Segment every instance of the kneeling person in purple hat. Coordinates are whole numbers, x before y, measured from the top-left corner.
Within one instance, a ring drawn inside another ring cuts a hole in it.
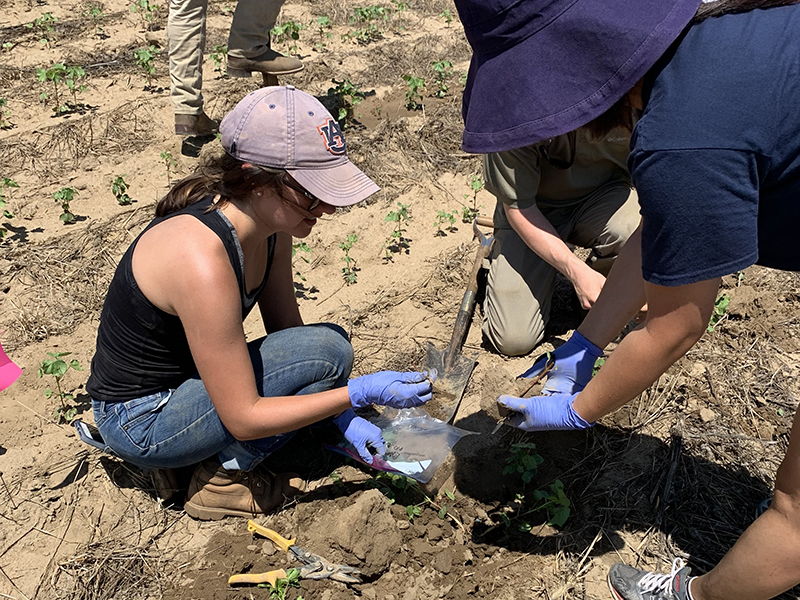
[[[420,405],[431,398],[431,377],[424,373],[381,372],[349,380],[354,351],[343,329],[327,322],[304,326],[295,297],[291,265],[292,237],[306,238],[320,217],[368,198],[379,188],[347,159],[345,141],[338,124],[315,98],[291,87],[265,87],[248,95],[220,123],[224,153],[207,161],[195,173],[176,183],[156,207],[156,216],[125,253],[111,283],[102,312],[91,376],[87,384],[98,429],[114,454],[146,468],[174,468],[196,464],[184,510],[199,520],[260,514],[279,508],[287,497],[303,490],[303,480],[289,474],[277,475],[256,467],[300,428],[331,417],[366,462],[386,450],[380,429],[355,414],[353,410],[374,403],[402,408]],[[242,321],[257,305],[268,336],[247,343]]]
[[[631,184],[627,166],[630,131],[620,127],[596,140],[589,130],[581,129],[521,148],[491,153],[484,156],[483,167],[486,188],[498,198],[494,214],[495,244],[490,260],[484,305],[483,332],[499,352],[512,356],[525,355],[541,342],[549,316],[556,272],[563,274],[573,284],[582,308],[588,311],[594,303],[618,252],[639,224],[639,206],[635,194],[631,194]],[[569,247],[569,243],[592,250],[585,263]]]
[[[800,4],[797,0],[659,0],[495,0],[455,0],[474,53],[464,96],[464,149],[477,153],[495,152],[560,135],[591,122],[598,128],[618,122],[617,114],[633,107],[644,111],[632,134],[629,168],[641,205],[642,225],[623,248],[593,308],[578,331],[583,342],[556,356],[555,370],[545,386],[550,395],[524,399],[501,395],[497,402],[517,412],[515,426],[528,431],[586,428],[637,396],[692,347],[704,333],[713,310],[721,277],[755,264],[792,271],[800,270],[796,228],[800,217]],[[768,600],[800,583],[800,420],[795,419],[786,455],[776,474],[773,502],[710,572],[694,579],[678,558],[670,574],[660,575],[620,564],[611,568],[608,578],[612,596],[618,600]],[[593,379],[593,355],[610,342],[645,302],[649,306],[646,321],[624,338]]]

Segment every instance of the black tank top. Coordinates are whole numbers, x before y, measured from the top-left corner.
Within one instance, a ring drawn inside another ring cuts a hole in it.
[[[270,237],[268,243],[268,259],[263,281],[250,295],[246,291],[242,250],[232,224],[219,210],[207,211],[214,199],[210,197],[172,214],[153,220],[131,245],[123,256],[110,285],[102,310],[95,355],[91,364],[91,374],[86,387],[92,398],[109,402],[126,401],[177,387],[197,371],[180,318],[158,309],[142,293],[134,278],[132,268],[132,254],[138,241],[147,230],[173,216],[187,214],[194,216],[218,235],[225,247],[239,285],[243,319],[250,313],[266,283],[274,253],[275,235]]]

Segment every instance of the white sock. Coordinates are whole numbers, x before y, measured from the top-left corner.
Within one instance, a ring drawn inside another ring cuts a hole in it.
[[[692,594],[691,589],[691,585],[692,581],[696,579],[698,577],[690,577],[687,583],[687,591],[689,600],[695,600],[694,596]]]

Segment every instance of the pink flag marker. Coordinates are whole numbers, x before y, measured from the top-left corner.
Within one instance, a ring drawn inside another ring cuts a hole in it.
[[[22,372],[21,368],[12,361],[6,354],[0,343],[0,391],[6,389],[18,379]]]

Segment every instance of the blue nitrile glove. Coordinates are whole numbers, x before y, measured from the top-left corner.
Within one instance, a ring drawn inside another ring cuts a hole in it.
[[[579,333],[576,330],[568,341],[549,354],[555,361],[555,365],[547,375],[546,383],[542,391],[542,395],[565,394],[572,394],[582,391],[591,379],[596,360],[603,355],[602,349],[592,343]],[[533,378],[540,374],[547,364],[547,356],[543,355],[535,362],[532,367],[519,377],[525,378]]]
[[[361,458],[369,464],[373,464],[373,457],[367,446],[371,445],[378,455],[383,456],[386,452],[386,446],[382,434],[381,429],[368,421],[356,415],[352,409],[348,409],[333,420],[342,432],[346,440],[355,447]]]
[[[512,426],[527,431],[561,430],[582,429],[594,426],[595,423],[590,423],[586,421],[576,413],[573,407],[573,403],[578,394],[570,395],[563,394],[526,398],[520,398],[507,395],[500,396],[496,402],[516,413],[508,417],[507,423]]]
[[[418,406],[432,399],[432,383],[436,378],[436,370],[429,372],[405,372],[383,371],[349,380],[348,385],[348,390],[352,406],[356,408],[362,408],[371,404],[383,405],[398,408],[408,408]]]

